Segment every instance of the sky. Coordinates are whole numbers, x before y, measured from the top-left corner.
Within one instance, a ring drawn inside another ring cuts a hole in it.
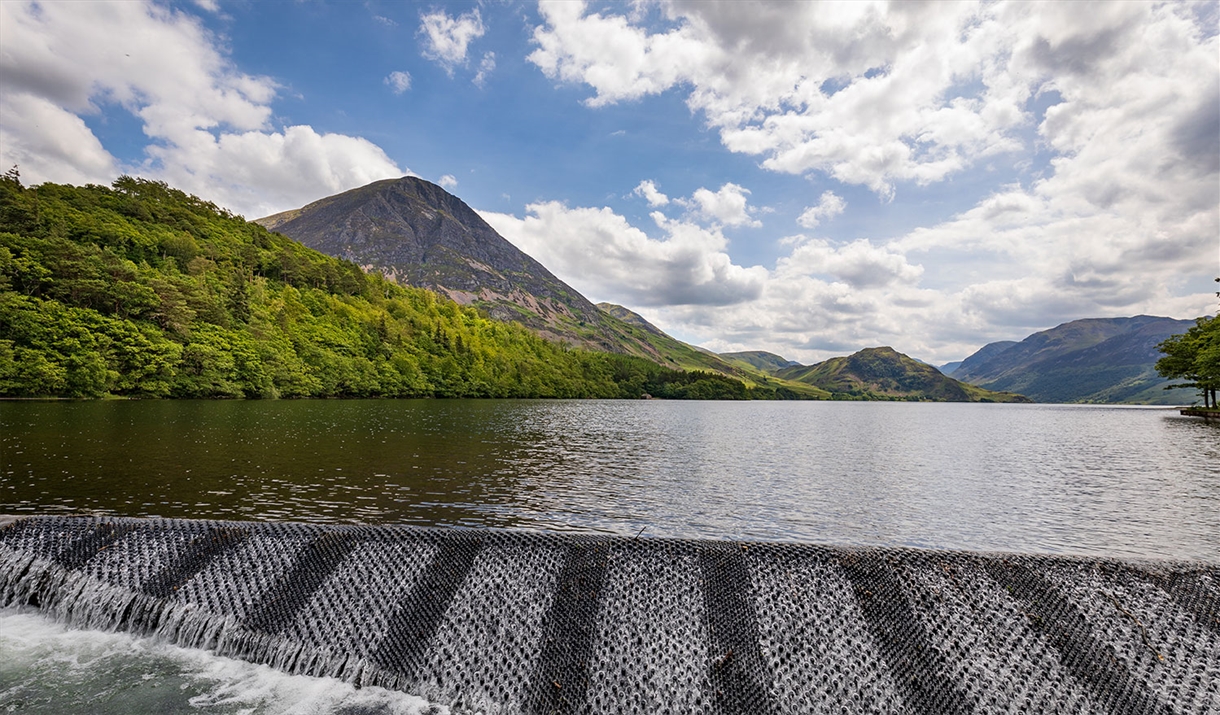
[[[990,341],[1019,339],[1073,319],[1151,314],[1187,319],[1216,313],[1220,257],[1220,3],[778,2],[659,0],[613,3],[496,1],[435,3],[206,0],[191,2],[3,2],[0,6],[0,167],[18,166],[23,183],[109,183],[122,173],[161,180],[252,219],[288,209],[373,181],[410,174],[439,183],[472,206],[505,237],[592,300],[625,304],[677,338],[718,351],[764,349],[805,364],[883,344],[933,364],[962,359]]]

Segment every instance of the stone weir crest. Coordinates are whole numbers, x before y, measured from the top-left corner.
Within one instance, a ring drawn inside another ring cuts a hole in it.
[[[301,673],[404,690],[465,713],[798,713],[821,712],[956,713],[1029,712],[1220,713],[1220,566],[1214,564],[558,534],[517,531],[73,517],[25,517],[0,527],[0,606],[33,607],[76,626],[125,630]]]

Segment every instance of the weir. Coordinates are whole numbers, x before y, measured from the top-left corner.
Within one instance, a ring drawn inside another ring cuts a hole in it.
[[[1220,709],[1220,564],[1179,562],[561,534],[522,531],[79,517],[27,517],[0,523],[0,606],[29,606],[78,627],[124,630],[300,673],[400,689],[468,713],[794,713],[827,712],[929,713],[1012,712],[1219,713]]]

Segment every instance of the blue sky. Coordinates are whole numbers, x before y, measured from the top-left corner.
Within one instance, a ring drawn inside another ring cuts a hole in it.
[[[25,182],[107,183],[122,172],[162,179],[253,219],[378,179],[410,173],[441,183],[480,212],[505,236],[592,299],[623,303],[678,337],[716,350],[765,349],[806,362],[882,344],[931,362],[960,359],[990,340],[1016,339],[1074,318],[1151,314],[1188,318],[1216,312],[1213,278],[1220,273],[1220,57],[1216,4],[834,3],[645,1],[626,4],[321,2],[0,3],[0,162],[19,165]]]

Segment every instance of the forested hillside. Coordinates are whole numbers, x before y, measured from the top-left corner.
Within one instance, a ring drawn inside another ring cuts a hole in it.
[[[0,178],[0,396],[285,397],[379,396],[496,397],[609,397],[736,398],[776,396],[723,376],[669,370],[635,357],[573,350],[543,340],[520,326],[495,321],[426,290],[400,286],[348,262],[324,255],[164,184],[122,176],[112,187],[22,186],[15,170]]]

